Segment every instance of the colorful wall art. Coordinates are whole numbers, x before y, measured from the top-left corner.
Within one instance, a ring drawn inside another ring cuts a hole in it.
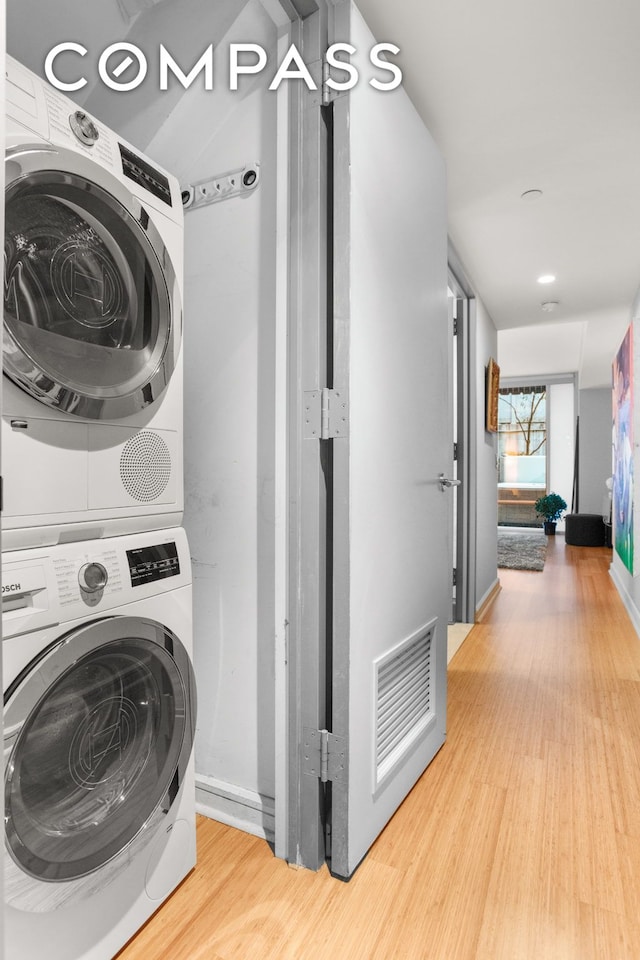
[[[633,346],[634,335],[633,325],[630,325],[613,363],[613,516],[614,546],[617,553],[630,573],[634,575],[634,459],[633,426]]]

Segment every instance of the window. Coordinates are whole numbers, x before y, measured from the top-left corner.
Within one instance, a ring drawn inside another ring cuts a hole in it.
[[[544,385],[502,387],[499,394],[498,415],[498,449],[499,465],[498,488],[498,523],[504,525],[539,526],[540,522],[535,513],[534,505],[536,500],[546,493],[547,460],[547,391]]]

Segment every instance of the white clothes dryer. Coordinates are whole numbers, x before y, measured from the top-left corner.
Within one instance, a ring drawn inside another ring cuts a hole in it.
[[[182,349],[183,211],[179,183],[40,78],[8,56],[6,90],[5,289],[4,293],[2,438],[4,486],[3,531],[4,550],[57,543],[61,539],[87,539],[180,525],[183,511],[182,450]]]
[[[195,796],[193,762],[196,699],[192,660],[191,573],[186,537],[181,527],[166,531],[13,552],[2,556],[5,781],[4,927],[6,960],[35,960],[45,953],[49,960],[110,960],[182,880],[195,864]]]

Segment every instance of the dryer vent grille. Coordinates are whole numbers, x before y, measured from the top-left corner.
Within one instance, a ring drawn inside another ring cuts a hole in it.
[[[162,437],[149,431],[142,431],[130,438],[124,445],[120,459],[120,475],[126,491],[135,499],[142,502],[150,502],[160,497],[165,490],[170,480],[172,464],[169,448]]]

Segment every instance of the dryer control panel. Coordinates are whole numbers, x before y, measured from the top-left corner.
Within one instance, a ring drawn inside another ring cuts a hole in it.
[[[87,616],[87,607],[105,611],[143,597],[149,597],[191,584],[191,568],[186,535],[181,528],[172,530],[58,545],[50,548],[9,552],[3,556],[2,573],[2,622],[4,639]]]

